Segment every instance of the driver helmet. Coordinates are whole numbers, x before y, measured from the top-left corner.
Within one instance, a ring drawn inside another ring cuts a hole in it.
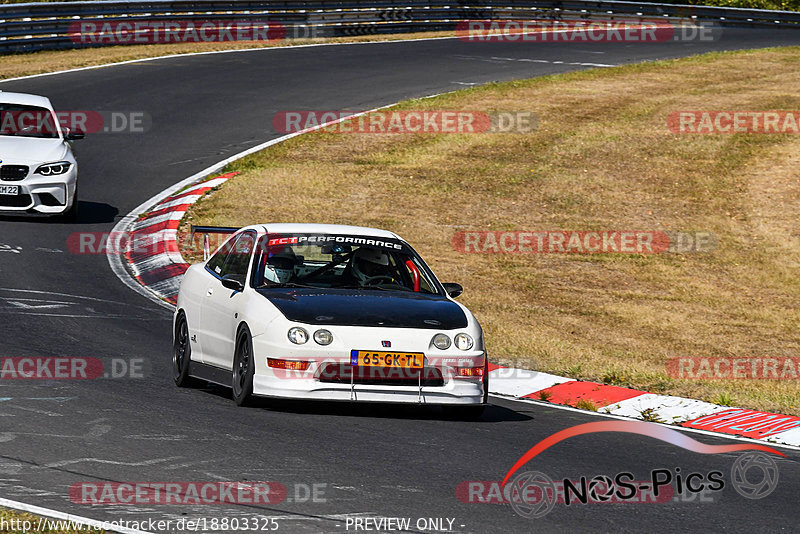
[[[354,254],[352,262],[352,270],[354,277],[363,283],[370,278],[378,276],[388,276],[389,258],[387,253],[377,249],[361,247]]]
[[[294,268],[297,263],[297,258],[292,248],[288,246],[284,246],[279,252],[269,252],[266,262],[264,272],[264,279],[277,283],[286,283],[294,276]]]

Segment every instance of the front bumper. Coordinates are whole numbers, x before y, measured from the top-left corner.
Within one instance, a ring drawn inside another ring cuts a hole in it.
[[[74,201],[77,178],[77,170],[74,165],[66,174],[55,176],[46,176],[30,175],[22,181],[0,181],[0,185],[9,186],[19,186],[19,194],[15,196],[9,195],[0,195],[0,214],[30,214],[55,215],[63,213],[70,209]]]
[[[331,380],[326,371],[332,367],[352,370],[349,353],[333,351],[325,355],[318,350],[308,351],[316,354],[304,355],[301,350],[276,351],[276,347],[267,341],[265,335],[253,338],[255,361],[255,372],[253,380],[253,393],[258,396],[321,400],[439,405],[472,405],[484,403],[484,381],[482,377],[456,377],[456,367],[447,364],[447,355],[425,353],[426,370],[409,379],[409,373],[401,370],[386,370],[381,374],[380,368],[371,368],[379,376],[387,378],[380,383],[373,379],[365,380],[359,378],[359,373],[350,373],[340,380]],[[462,366],[483,367],[486,358],[482,350],[468,353],[452,355],[450,359],[459,361]],[[309,362],[309,368],[304,371],[292,371],[268,367],[267,358]],[[436,376],[436,380],[429,380],[432,374]]]
[[[304,399],[396,403],[407,403],[437,405],[464,405],[481,404],[483,400],[483,388],[481,381],[462,379],[440,386],[397,386],[356,384],[352,385],[344,384],[323,383],[313,379],[294,378],[292,379],[261,375],[255,375],[253,382],[253,393],[258,396]]]

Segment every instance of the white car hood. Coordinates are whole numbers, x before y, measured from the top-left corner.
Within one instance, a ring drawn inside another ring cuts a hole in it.
[[[4,164],[24,164],[31,165],[39,163],[56,162],[64,159],[67,152],[66,143],[61,139],[46,139],[15,136],[0,136],[0,161]]]

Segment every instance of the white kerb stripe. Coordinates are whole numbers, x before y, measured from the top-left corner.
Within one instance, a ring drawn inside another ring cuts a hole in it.
[[[78,523],[94,528],[125,534],[154,534],[147,531],[137,530],[119,526],[115,526],[107,522],[66,513],[42,507],[16,501],[4,498],[0,498],[0,506],[41,516],[51,518]]]

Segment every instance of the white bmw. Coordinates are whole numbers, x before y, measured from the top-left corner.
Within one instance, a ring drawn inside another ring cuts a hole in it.
[[[83,132],[73,132],[61,127],[49,99],[41,96],[0,91],[0,215],[62,215],[74,220],[77,216],[77,164],[69,142],[84,137]]]
[[[368,402],[413,403],[444,406],[456,416],[479,417],[488,400],[488,365],[481,327],[469,309],[453,300],[463,290],[459,284],[441,284],[411,246],[392,232],[368,228],[317,224],[264,224],[239,229],[205,262],[191,266],[182,280],[174,320],[173,374],[177,386],[188,386],[194,377],[232,387],[234,400],[242,406],[253,396]]]

